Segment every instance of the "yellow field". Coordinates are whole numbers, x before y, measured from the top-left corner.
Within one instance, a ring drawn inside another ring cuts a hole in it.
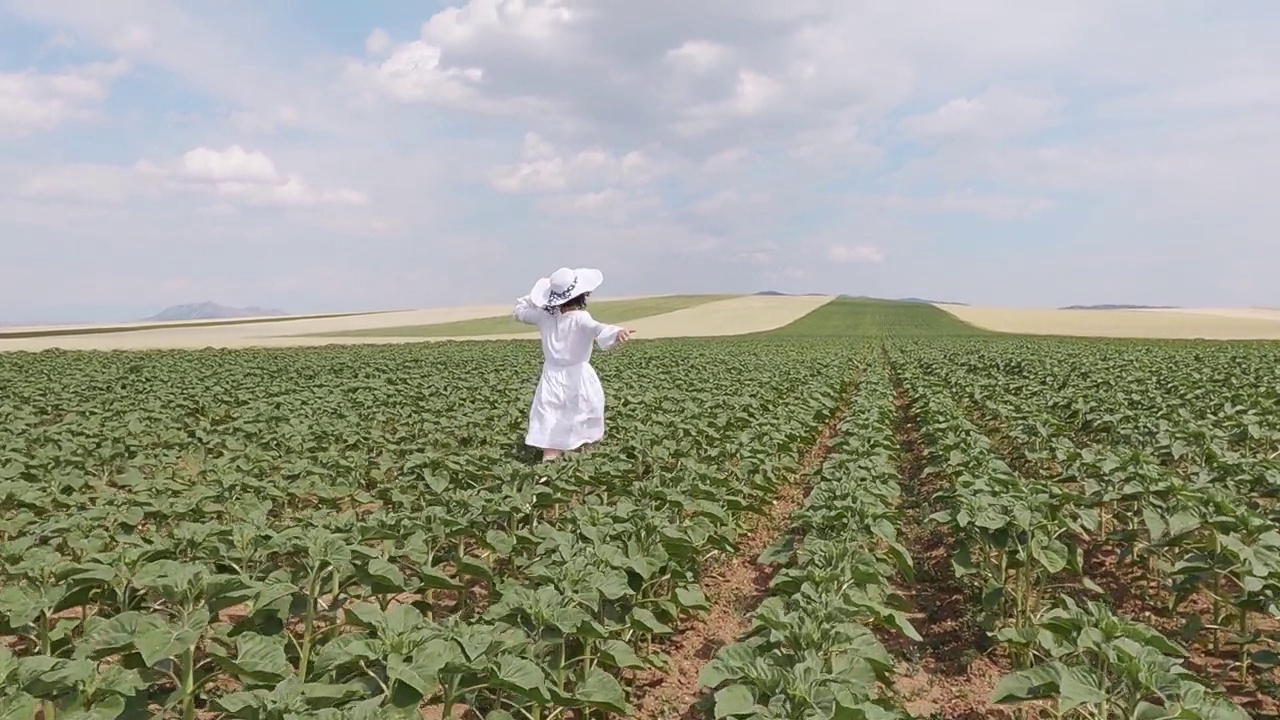
[[[484,318],[397,327],[383,327],[358,330],[346,330],[326,334],[332,336],[361,337],[385,337],[452,338],[522,334],[531,333],[534,329],[513,319],[509,307],[502,314]],[[670,295],[631,299],[604,300],[590,303],[589,309],[593,317],[601,322],[616,324],[630,323],[638,319],[665,314],[704,304],[737,297],[729,295]]]
[[[288,319],[267,323],[245,323],[195,327],[174,326],[119,332],[95,328],[92,334],[0,339],[0,351],[37,351],[55,348],[70,350],[128,350],[192,348],[283,347],[346,344],[381,344],[451,340],[536,339],[536,332],[454,336],[378,336],[378,331],[396,332],[410,326],[425,326],[494,317],[511,312],[511,305],[491,305],[462,308],[447,308],[336,317]],[[744,296],[715,301],[625,322],[643,338],[732,335],[765,331],[786,325],[829,301],[831,297]]]
[[[961,320],[978,327],[999,332],[1034,335],[1156,339],[1210,339],[1219,340],[1280,339],[1280,312],[1268,310],[1234,309],[1174,310],[1054,310],[972,307],[952,305],[937,305]]]

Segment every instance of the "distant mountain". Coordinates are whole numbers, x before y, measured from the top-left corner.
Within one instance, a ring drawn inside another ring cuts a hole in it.
[[[194,320],[227,319],[252,317],[282,316],[288,314],[280,310],[257,307],[238,308],[225,306],[210,302],[203,302],[172,306],[155,315],[144,319],[144,322],[160,322]]]
[[[1098,304],[1096,305],[1073,305],[1060,308],[1066,310],[1127,310],[1150,309],[1163,309],[1168,310],[1180,308],[1177,306],[1122,304]]]

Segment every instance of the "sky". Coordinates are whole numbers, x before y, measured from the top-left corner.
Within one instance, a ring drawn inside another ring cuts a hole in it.
[[[1272,0],[646,0],[474,0],[356,3],[339,0],[0,0],[0,323],[139,319],[172,304],[203,301],[272,307],[295,313],[414,308],[510,302],[561,265],[599,267],[607,279],[599,294],[823,292],[1031,307],[1101,302],[1199,306],[1280,306],[1280,4]]]

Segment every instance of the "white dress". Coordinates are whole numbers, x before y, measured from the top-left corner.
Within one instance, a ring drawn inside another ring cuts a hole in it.
[[[539,328],[544,361],[542,371],[529,414],[529,426],[525,441],[527,445],[543,449],[570,450],[601,440],[604,432],[604,393],[598,376],[589,363],[595,343],[604,351],[615,346],[620,327],[597,322],[586,310],[549,313],[525,297],[517,301],[512,317],[520,322],[535,325]]]

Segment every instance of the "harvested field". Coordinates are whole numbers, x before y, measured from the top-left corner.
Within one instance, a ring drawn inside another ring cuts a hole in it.
[[[9,350],[37,351],[52,348],[72,350],[124,350],[267,346],[307,344],[328,344],[324,342],[278,342],[280,338],[311,334],[442,323],[485,317],[502,312],[506,306],[490,306],[444,308],[339,316],[280,319],[273,318],[268,322],[226,322],[193,326],[178,324],[130,330],[126,332],[96,332],[81,335],[63,334],[21,338],[6,338],[0,333],[0,351]],[[24,330],[14,327],[13,332]]]
[[[1145,309],[1141,312],[1185,314],[1214,316],[1215,317],[1271,320],[1280,321],[1280,309],[1268,308],[1183,308],[1174,310],[1166,309]]]
[[[168,327],[120,332],[0,339],[0,351],[38,351],[53,348],[72,350],[121,350],[280,347],[393,344],[429,341],[533,339],[538,336],[529,330],[491,335],[435,335],[432,326],[463,323],[463,329],[475,330],[471,322],[493,325],[508,327],[504,315],[511,311],[509,304],[394,312],[376,314],[192,327]],[[830,300],[826,297],[734,297],[695,303],[691,296],[672,296],[678,299],[661,298],[601,300],[594,304],[606,306],[600,317],[607,319],[609,313],[621,310],[623,316],[647,312],[662,313],[625,322],[644,338],[734,335],[766,331],[788,324]],[[404,334],[407,327],[420,334]],[[683,308],[668,312],[671,307]]]
[[[0,327],[0,339],[22,339],[48,337],[105,334],[158,330],[179,329],[186,330],[198,328],[284,323],[302,320],[318,320],[379,315],[383,312],[350,312],[308,315],[265,316],[161,321],[145,321],[133,323],[114,324],[18,326]]]
[[[1036,335],[1148,339],[1194,339],[1235,340],[1280,339],[1280,312],[1260,310],[1204,310],[1071,310],[994,308],[938,305],[957,318],[979,328],[1005,333]]]
[[[506,336],[530,334],[530,327],[510,318],[510,307],[506,312],[498,316],[452,322],[386,328],[381,327],[362,330],[325,333],[329,337],[398,337],[421,338],[455,338],[481,336]],[[602,322],[614,324],[630,323],[639,319],[668,313],[734,297],[725,295],[675,295],[630,299],[591,301],[588,307],[593,317]]]
[[[830,302],[833,298],[829,296],[745,296],[701,305],[678,311],[642,319],[628,324],[643,338],[701,337],[739,335],[773,330],[787,325]]]

